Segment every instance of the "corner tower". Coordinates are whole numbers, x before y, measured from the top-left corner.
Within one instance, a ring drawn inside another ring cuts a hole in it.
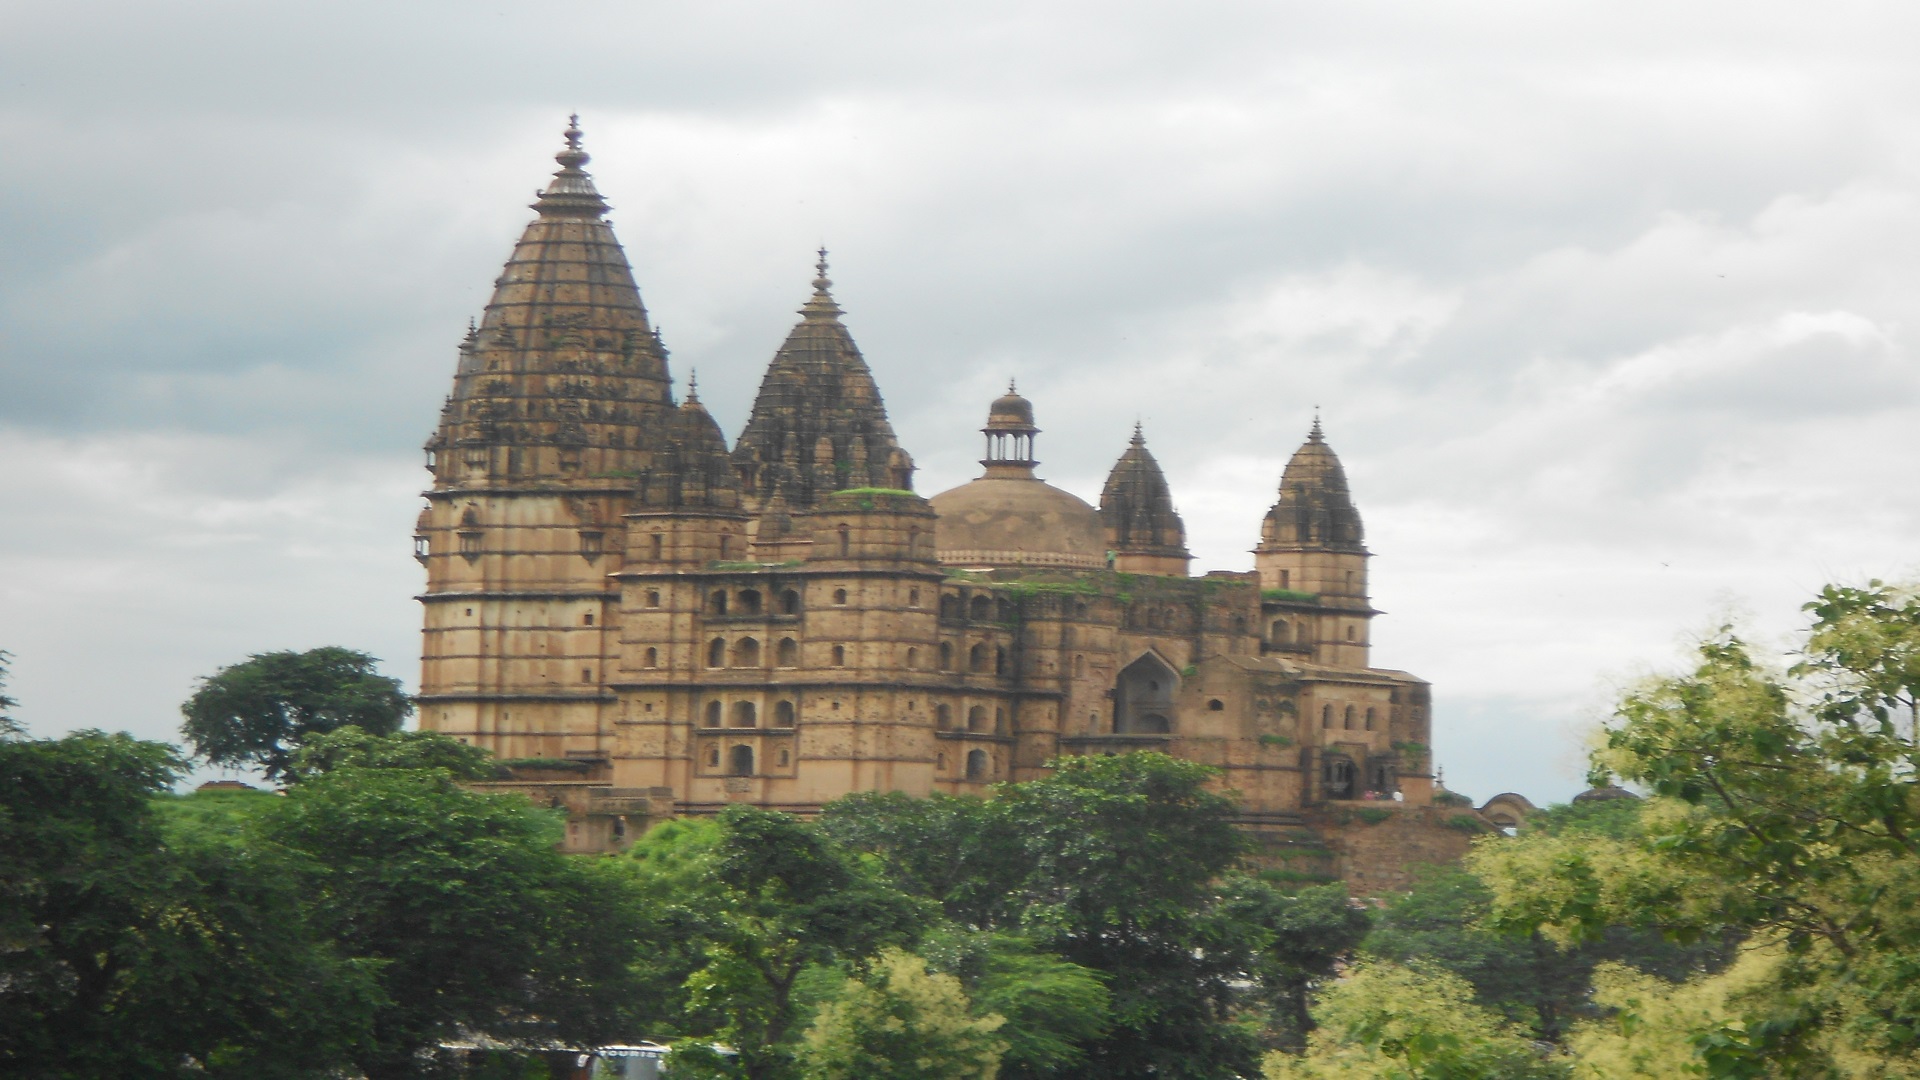
[[[1106,539],[1117,571],[1181,577],[1188,575],[1191,556],[1184,544],[1184,523],[1174,508],[1168,483],[1146,444],[1140,425],[1136,423],[1130,445],[1113,467],[1102,490],[1099,510],[1106,529]]]
[[[1366,549],[1361,518],[1353,502],[1342,465],[1326,440],[1317,415],[1306,441],[1294,453],[1283,472],[1278,499],[1263,519],[1260,544],[1254,549],[1256,570],[1269,599],[1312,603],[1318,614],[1296,622],[1292,631],[1295,643],[1313,645],[1317,661],[1348,667],[1368,666],[1368,624],[1375,613],[1368,598]]]
[[[461,342],[453,389],[426,450],[433,483],[416,530],[416,554],[427,570],[420,711],[422,725],[488,748],[501,758],[592,758],[605,752],[606,668],[613,658],[606,626],[612,599],[606,577],[622,560],[624,519],[636,479],[648,467],[672,409],[665,351],[650,326],[626,257],[604,215],[609,208],[583,167],[588,163],[576,117],[569,120],[554,176],[532,205],[537,214],[516,244],[481,318]]]

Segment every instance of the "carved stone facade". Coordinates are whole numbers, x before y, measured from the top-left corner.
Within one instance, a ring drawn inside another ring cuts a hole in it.
[[[710,812],[735,801],[805,813],[851,791],[989,793],[992,783],[1036,777],[1055,756],[1153,749],[1216,766],[1274,856],[1342,872],[1341,806],[1406,818],[1396,828],[1421,832],[1431,794],[1429,686],[1404,672],[1370,667],[1366,547],[1342,468],[1315,420],[1260,528],[1255,571],[1189,575],[1184,529],[1165,478],[1137,426],[1094,507],[1036,476],[1034,409],[1012,389],[989,407],[983,476],[928,500],[912,492],[913,464],[889,425],[881,395],[831,293],[823,254],[802,318],[771,361],[744,432],[732,447],[693,393],[674,403],[666,362],[570,125],[556,172],[479,322],[461,346],[453,393],[427,451],[434,478],[415,541],[427,573],[421,723],[521,763],[510,786],[572,810],[575,849],[617,846],[653,816]]]

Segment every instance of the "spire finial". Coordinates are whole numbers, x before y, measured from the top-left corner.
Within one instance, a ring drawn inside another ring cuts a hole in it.
[[[1007,391],[1009,395],[1017,395],[1017,382],[1015,378],[1010,377]]]
[[[813,295],[802,307],[801,312],[808,320],[831,319],[839,315],[841,310],[828,291],[833,283],[827,275],[828,269],[827,249],[823,246],[817,249],[816,276],[812,281]]]
[[[1320,407],[1316,404],[1314,408],[1314,417],[1308,440],[1314,442],[1324,442],[1320,416]]]
[[[556,156],[556,161],[566,169],[579,170],[590,160],[590,156],[585,152],[582,146],[583,133],[578,123],[578,113],[570,114],[568,125],[563,133],[566,145]]]
[[[688,390],[686,404],[700,404],[697,385],[697,368],[690,368]]]
[[[1133,429],[1131,440],[1131,445],[1135,447],[1140,447],[1144,446],[1143,425],[1141,419],[1137,417]]]

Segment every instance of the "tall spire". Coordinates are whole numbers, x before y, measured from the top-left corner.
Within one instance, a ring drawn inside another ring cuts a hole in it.
[[[461,345],[452,401],[430,446],[443,451],[436,484],[449,487],[530,480],[593,483],[592,476],[638,469],[661,438],[658,420],[671,397],[665,355],[652,329],[624,253],[604,215],[607,206],[583,168],[587,161],[577,117],[570,117],[556,161],[561,166],[533,206],[538,215],[528,223],[498,279],[483,316]]]
[[[1168,483],[1156,459],[1146,447],[1141,423],[1136,419],[1129,447],[1114,465],[1104,485],[1099,506],[1109,549],[1117,555],[1116,569],[1184,576],[1190,557],[1184,542],[1184,523],[1174,507]]]
[[[799,311],[804,318],[791,330],[766,371],[747,424],[735,446],[733,458],[751,498],[764,502],[779,492],[794,512],[810,509],[834,491],[857,487],[910,489],[914,467],[910,456],[899,446],[873,376],[845,324],[831,293],[825,248],[819,250],[812,295]]]

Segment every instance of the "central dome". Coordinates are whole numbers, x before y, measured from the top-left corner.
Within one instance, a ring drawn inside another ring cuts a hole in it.
[[[988,455],[983,477],[931,497],[932,506],[938,515],[937,544],[941,563],[966,568],[1103,569],[1106,565],[1105,527],[1096,509],[1074,495],[1044,482],[1033,474],[1032,444],[1038,429],[1032,426],[1031,404],[1012,389],[993,403],[986,429]]]

